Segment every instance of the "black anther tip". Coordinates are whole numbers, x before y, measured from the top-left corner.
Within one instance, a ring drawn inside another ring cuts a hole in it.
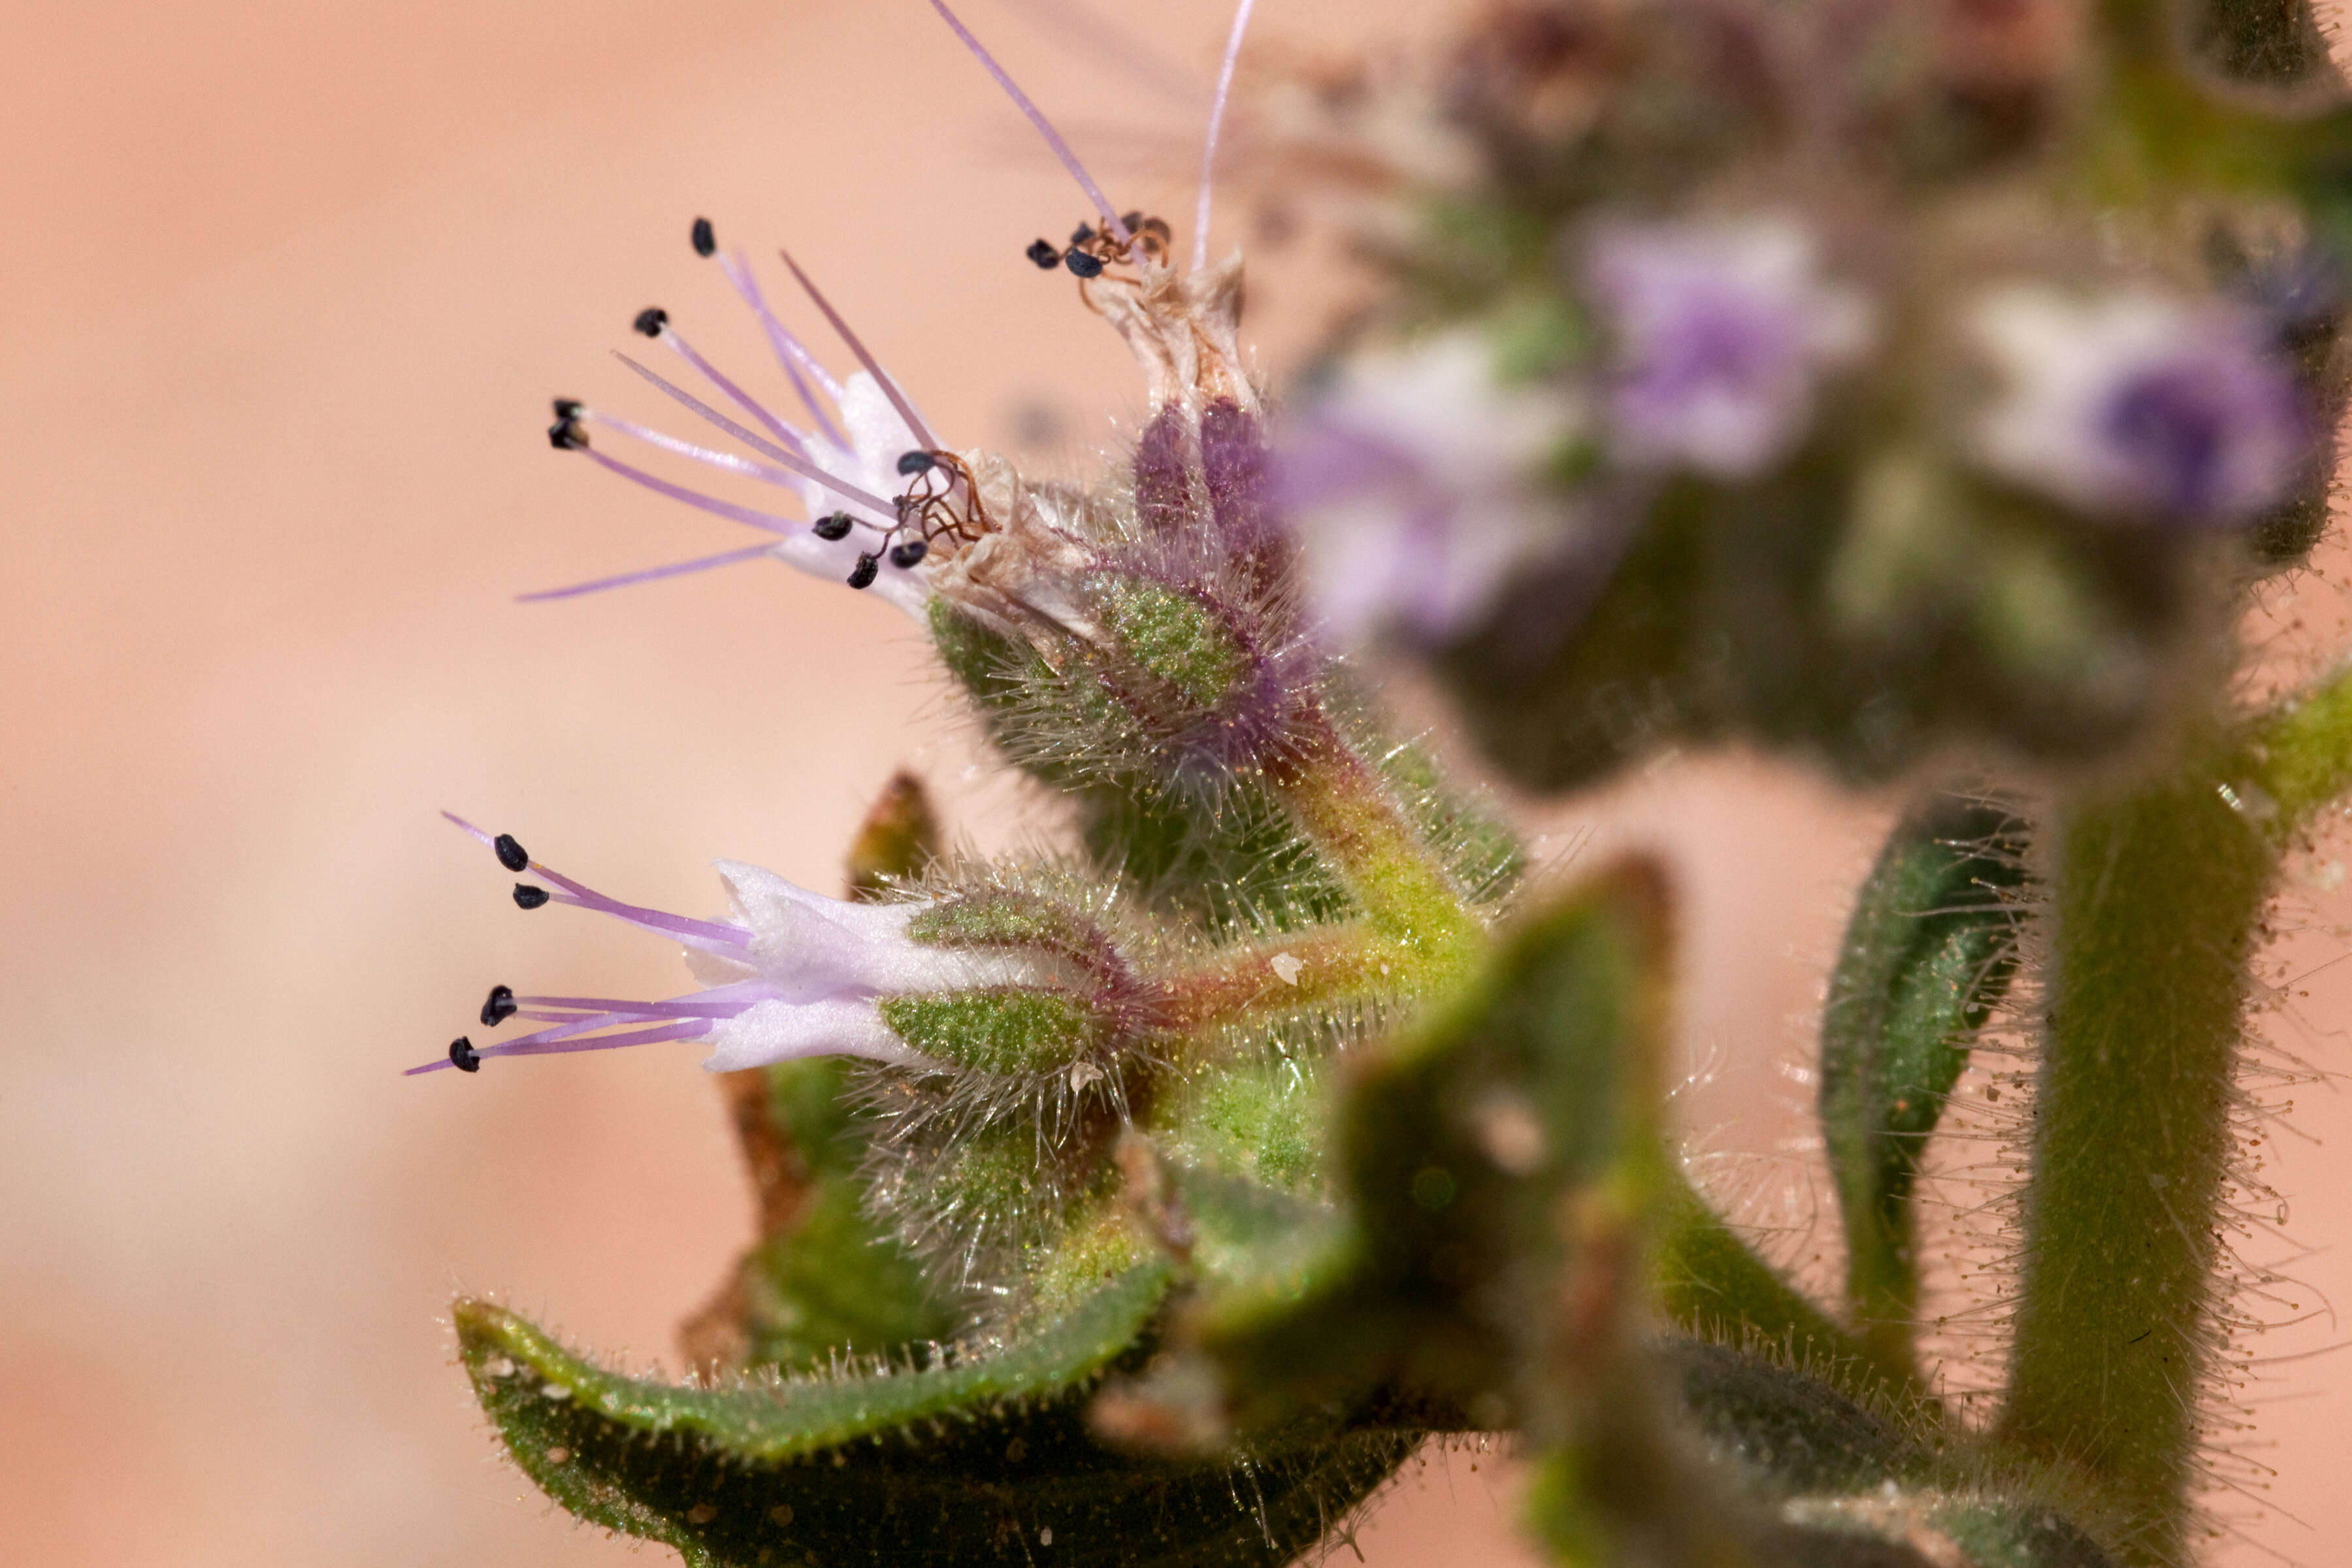
[[[559,420],[577,420],[584,411],[584,404],[579,400],[562,397],[552,399],[552,411]]]
[[[1050,270],[1061,264],[1062,253],[1048,241],[1041,237],[1034,241],[1025,250],[1026,257],[1042,270]]]
[[[469,1073],[478,1072],[481,1059],[468,1037],[461,1037],[452,1041],[448,1053],[450,1061],[460,1070]]]
[[[548,429],[548,436],[551,446],[558,450],[569,450],[583,448],[588,445],[587,437],[572,417],[558,418]]]
[[[929,452],[919,449],[913,449],[902,453],[896,461],[897,472],[902,476],[913,476],[929,471],[936,466],[936,460]]]
[[[518,907],[526,910],[536,910],[548,902],[551,896],[545,889],[525,883],[517,883],[513,890],[513,899]]]
[[[1073,249],[1066,254],[1064,260],[1069,271],[1082,279],[1089,279],[1098,276],[1106,269],[1102,259],[1082,250]]]
[[[853,521],[847,512],[837,511],[817,518],[811,526],[817,538],[829,542],[836,542],[847,536],[853,525]]]
[[[698,216],[694,221],[690,232],[692,247],[698,256],[707,258],[714,255],[716,247],[714,228],[709,218]]]
[[[500,864],[508,870],[517,872],[523,870],[530,863],[529,854],[512,835],[501,833],[494,838],[492,847]]]
[[[497,1027],[519,1010],[511,987],[500,984],[491,988],[480,1012],[480,1021],[485,1026]]]
[[[1139,209],[1122,215],[1120,222],[1131,233],[1141,230],[1145,221],[1145,216]]]
[[[1074,230],[1069,243],[1073,246],[1081,246],[1089,242],[1097,237],[1096,231],[1090,225],[1082,224]]]
[[[666,310],[659,307],[647,307],[636,315],[633,322],[633,330],[649,338],[657,338],[667,326],[667,317]]]
[[[863,589],[868,587],[876,579],[878,573],[878,559],[875,555],[861,553],[847,579],[848,585],[854,589]]]
[[[902,569],[912,568],[923,560],[928,552],[928,543],[922,540],[917,539],[904,542],[892,547],[889,552],[889,560],[894,565]]]

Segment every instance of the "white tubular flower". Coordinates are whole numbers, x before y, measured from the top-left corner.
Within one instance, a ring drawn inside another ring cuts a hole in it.
[[[1977,454],[1988,468],[2098,517],[2146,519],[2191,528],[2242,526],[2284,500],[2311,463],[2315,421],[2291,367],[2271,345],[2256,313],[2218,301],[2187,301],[2141,289],[2080,300],[2042,284],[2020,283],[1992,290],[1979,300],[1967,321],[1973,340],[2002,376],[2003,389],[1971,431]]]
[[[1018,955],[938,946],[910,938],[909,923],[933,906],[929,900],[885,904],[849,902],[812,892],[761,868],[727,860],[718,864],[733,909],[728,921],[704,921],[621,903],[530,858],[510,836],[492,836],[454,816],[449,819],[493,849],[508,870],[531,873],[556,889],[518,882],[515,901],[528,910],[553,901],[590,909],[685,944],[688,966],[701,989],[651,1003],[599,997],[517,994],[509,986],[494,987],[480,1014],[488,1028],[519,1017],[548,1026],[520,1037],[478,1048],[467,1037],[453,1042],[446,1058],[409,1069],[412,1075],[451,1068],[472,1072],[488,1058],[591,1051],[677,1040],[700,1040],[711,1047],[704,1067],[724,1072],[817,1056],[844,1056],[919,1068],[943,1065],[910,1047],[882,1021],[877,1000],[1031,983],[1034,965]]]
[[[1449,332],[1407,350],[1353,356],[1329,391],[1296,417],[1276,442],[1276,493],[1300,546],[1309,603],[1328,637],[1346,645],[1388,628],[1433,642],[1446,640],[1474,626],[1515,566],[1561,543],[1563,504],[1540,494],[1539,470],[1583,426],[1577,404],[1556,389],[1507,385],[1495,377],[1492,353],[1476,333]]]
[[[1870,341],[1870,310],[1860,291],[1823,279],[1812,234],[1791,218],[1751,217],[1611,224],[1593,233],[1583,259],[1584,284],[1613,343],[1605,405],[1612,455],[1635,466],[1684,466],[1721,479],[1748,479],[1776,462],[1801,443],[1811,421],[1817,384],[1823,372],[1858,357]]]

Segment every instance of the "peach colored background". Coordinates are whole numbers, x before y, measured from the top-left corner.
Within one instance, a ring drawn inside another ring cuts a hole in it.
[[[731,854],[823,887],[863,802],[901,762],[922,768],[975,841],[1019,842],[1023,793],[981,774],[907,627],[881,605],[764,565],[560,605],[516,608],[510,594],[728,546],[737,536],[547,451],[544,397],[560,390],[642,408],[604,352],[657,299],[705,345],[748,367],[757,343],[684,231],[703,212],[729,240],[792,243],[956,443],[1083,444],[1135,406],[1124,351],[1017,252],[1085,207],[919,0],[415,3],[8,5],[0,68],[0,1557],[116,1565],[591,1563],[624,1550],[555,1520],[492,1452],[451,1360],[442,1305],[456,1289],[493,1289],[590,1343],[649,1362],[719,1273],[749,1221],[714,1094],[680,1047],[402,1080],[464,1024],[490,981],[634,993],[676,984],[674,953],[566,910],[518,917],[488,858],[433,816],[444,804],[518,831],[537,853],[629,898],[689,910],[715,903],[707,859]],[[1689,895],[1687,1051],[1719,1069],[1686,1103],[1712,1146],[1759,1152],[1766,1182],[1805,1201],[1798,1063],[1821,968],[1883,816],[1801,777],[1726,760],[1686,764],[1541,816],[1550,850],[1649,842],[1675,856]],[[1136,205],[1188,213],[1192,110],[1144,89],[1039,18],[1057,0],[971,0],[971,16]],[[2258,1541],[2314,1563],[2352,1525],[2341,1477],[2346,1364],[2325,1357],[2286,1364],[2265,1410],[2284,1508],[2252,1527]],[[1380,1564],[1510,1561],[1499,1466],[1460,1457],[1426,1473],[1360,1541]],[[2295,1237],[2323,1246],[2352,1229],[2344,1151],[2287,1142]],[[1344,45],[1401,4],[1267,0],[1265,36]],[[1190,0],[1141,9],[1154,49],[1203,81],[1225,7]],[[1272,266],[1255,293],[1272,363],[1306,334],[1321,280]],[[2352,965],[2312,982],[2306,1052],[2331,1068],[2352,1003]],[[2326,1321],[2263,1341],[2265,1353],[2332,1343]],[[2304,1125],[2340,1131],[2341,1103],[2304,1090]],[[2339,1253],[2302,1266],[2348,1301]]]

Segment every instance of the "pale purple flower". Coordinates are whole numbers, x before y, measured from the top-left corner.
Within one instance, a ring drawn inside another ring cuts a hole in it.
[[[939,444],[911,404],[788,255],[785,262],[865,368],[838,381],[771,309],[745,257],[737,253],[717,257],[724,274],[756,316],[800,405],[804,424],[784,418],[705,358],[657,307],[639,313],[635,330],[682,359],[744,421],[624,353],[616,357],[645,380],[731,439],[734,450],[691,442],[572,399],[558,399],[551,439],[559,449],[581,451],[604,468],[674,500],[777,536],[773,542],[523,596],[526,601],[568,597],[771,555],[821,577],[866,587],[919,620],[925,614],[924,552],[897,549],[920,534],[904,526],[902,495],[940,482],[944,470],[909,475],[898,466],[907,453],[933,453]],[[783,489],[801,500],[805,520],[739,504],[671,481],[610,455],[592,439],[604,429],[722,471]],[[714,255],[716,243],[708,221],[697,221],[692,237],[698,253]]]
[[[1309,608],[1328,638],[1347,645],[1388,629],[1439,643],[1474,627],[1516,565],[1557,550],[1570,523],[1561,499],[1542,494],[1538,469],[1580,430],[1576,403],[1552,386],[1504,384],[1495,376],[1492,352],[1475,332],[1455,331],[1403,351],[1358,354],[1346,361],[1336,382],[1282,430],[1276,450],[1276,493],[1299,547]]]
[[[1870,311],[1861,292],[1822,277],[1812,235],[1793,219],[1760,217],[1610,223],[1591,234],[1582,258],[1582,280],[1612,344],[1604,403],[1611,452],[1632,466],[1685,467],[1726,480],[1752,477],[1788,454],[1807,434],[1822,374],[1860,355],[1869,338]]]
[[[1978,455],[1989,468],[2097,516],[2155,517],[2182,524],[2225,527],[2245,523],[2284,500],[2309,468],[2315,435],[2313,416],[2290,364],[2275,351],[2257,312],[2220,301],[2188,301],[2141,289],[2078,300],[2040,284],[2017,284],[1993,290],[1979,301],[1968,321],[1975,341],[2002,376],[2003,393],[1981,416],[1972,432]]]
[[[502,864],[539,879],[519,886],[517,901],[530,908],[552,901],[596,910],[684,945],[687,963],[700,989],[651,1003],[585,996],[518,994],[503,985],[491,992],[481,1023],[492,1028],[516,1017],[547,1026],[514,1039],[476,1047],[469,1037],[454,1043],[448,1058],[409,1069],[411,1075],[461,1066],[468,1070],[491,1057],[571,1053],[687,1039],[708,1044],[707,1069],[727,1071],[814,1057],[840,1056],[921,1068],[941,1065],[912,1050],[884,1023],[877,998],[1032,982],[1031,965],[1015,956],[950,949],[914,941],[908,928],[932,902],[859,903],[821,896],[761,868],[733,861],[717,863],[732,908],[729,920],[708,921],[625,904],[528,858],[518,846],[450,815],[449,821],[499,851]]]

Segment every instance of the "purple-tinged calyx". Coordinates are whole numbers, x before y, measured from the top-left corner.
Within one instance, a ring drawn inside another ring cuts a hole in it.
[[[1603,401],[1608,450],[1619,461],[1636,467],[1685,467],[1725,480],[1753,477],[1788,454],[1809,431],[1821,376],[1863,353],[1870,336],[1870,310],[1862,294],[1822,276],[1812,234],[1791,218],[1749,217],[1609,223],[1591,234],[1582,255],[1581,279],[1612,346]]]
[[[1294,415],[1278,433],[1274,490],[1301,555],[1308,610],[1325,638],[1345,647],[1389,630],[1428,642],[1445,642],[1473,628],[1490,607],[1516,565],[1552,554],[1572,541],[1579,517],[1566,499],[1546,492],[1540,472],[1583,430],[1582,412],[1573,398],[1551,386],[1505,384],[1495,376],[1492,353],[1478,334],[1460,330],[1406,349],[1352,355],[1322,397]]]
[[[2257,312],[2222,301],[2188,301],[2140,289],[2081,300],[2040,284],[2015,284],[1987,293],[1968,319],[1975,342],[2001,377],[2002,392],[1982,413],[1972,432],[1978,457],[1993,471],[2100,518],[2154,520],[2184,528],[2243,526],[2287,499],[2312,470],[2317,423],[2289,362],[2274,346],[2274,334]]]
[[[481,1018],[490,1027],[518,1017],[544,1026],[519,1038],[467,1047],[463,1056],[475,1063],[499,1057],[572,1053],[691,1039],[710,1047],[704,1066],[718,1072],[815,1056],[844,1056],[919,1068],[943,1065],[914,1049],[884,1021],[879,1004],[896,998],[1026,985],[1037,977],[1038,963],[1022,953],[959,950],[909,935],[910,928],[936,906],[932,900],[885,904],[848,902],[809,891],[759,868],[723,860],[718,866],[732,906],[728,920],[706,921],[623,903],[531,859],[527,868],[557,889],[552,900],[604,913],[682,944],[699,990],[656,1001],[517,993],[505,985],[493,989]],[[408,1070],[412,1075],[454,1067],[475,1070],[453,1055]],[[453,816],[449,819],[487,845],[493,837]]]

